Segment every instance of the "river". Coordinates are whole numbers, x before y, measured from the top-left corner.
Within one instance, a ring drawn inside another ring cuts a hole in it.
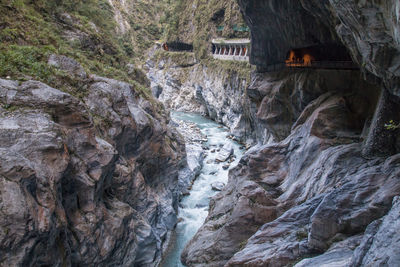
[[[161,266],[164,267],[180,267],[184,266],[180,260],[180,255],[186,244],[195,234],[202,225],[208,214],[209,199],[218,192],[212,189],[211,184],[218,182],[226,184],[228,180],[228,172],[230,168],[236,166],[242,156],[244,151],[238,143],[228,138],[229,132],[219,124],[204,117],[196,114],[177,112],[172,112],[170,117],[180,120],[195,123],[200,129],[203,134],[207,136],[208,140],[204,145],[210,148],[206,153],[204,160],[204,164],[200,174],[193,185],[189,195],[184,197],[180,203],[179,214],[180,221],[177,226],[167,254]],[[224,170],[223,166],[227,163],[219,163],[215,162],[219,149],[227,143],[231,145],[234,150],[235,159],[230,165],[229,169]],[[217,150],[213,153],[211,152]]]

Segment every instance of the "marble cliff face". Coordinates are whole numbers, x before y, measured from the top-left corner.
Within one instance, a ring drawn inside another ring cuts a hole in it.
[[[182,260],[187,266],[394,266],[400,265],[399,219],[400,199],[400,129],[389,130],[384,126],[390,121],[400,122],[400,2],[396,0],[377,1],[369,0],[237,0],[252,35],[251,61],[257,68],[250,77],[251,67],[245,64],[226,65],[217,61],[198,59],[192,54],[151,56],[145,65],[154,95],[168,108],[202,113],[228,126],[232,134],[253,146],[230,172],[228,184],[210,201],[209,214],[204,224],[183,251]],[[145,97],[130,84],[89,74],[75,61],[59,55],[51,55],[49,64],[68,73],[82,87],[82,93],[76,96],[31,79],[23,82],[0,78],[0,266],[34,266],[41,265],[64,266],[157,266],[177,220],[177,208],[181,191],[194,177],[194,172],[188,169],[184,141],[170,125],[167,112],[153,99]],[[267,71],[270,64],[283,64],[291,50],[317,46],[322,52],[333,46],[358,65],[359,69],[311,69]],[[122,34],[125,26],[117,11],[116,18]]]
[[[205,223],[186,247],[181,259],[189,266],[391,266],[400,264],[400,244],[385,234],[399,231],[398,200],[400,190],[399,131],[386,129],[383,125],[392,119],[398,122],[400,118],[399,83],[400,72],[399,13],[399,1],[338,1],[288,0],[254,1],[238,0],[245,18],[252,31],[252,49],[251,62],[257,66],[258,73],[253,75],[246,94],[252,103],[251,107],[253,120],[278,142],[254,146],[230,173],[228,185],[211,200],[210,211]],[[284,63],[290,50],[323,45],[343,47],[361,70],[307,70],[267,72],[269,64]]]
[[[185,167],[185,149],[180,136],[167,126],[167,117],[156,104],[144,99],[132,86],[126,83],[93,75],[88,75],[78,63],[67,57],[52,55],[49,63],[70,73],[86,87],[87,91],[81,99],[34,80],[23,82],[0,79],[0,136],[0,227],[0,266],[36,266],[40,265],[63,266],[90,265],[101,266],[154,266],[159,262],[163,246],[176,222],[177,205],[179,197],[178,172]]]

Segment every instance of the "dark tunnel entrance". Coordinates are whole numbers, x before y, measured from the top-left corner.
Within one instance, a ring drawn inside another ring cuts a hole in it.
[[[193,45],[191,44],[186,43],[182,42],[167,42],[162,44],[162,48],[166,51],[177,52],[181,51],[188,52],[192,52],[193,50]]]
[[[299,67],[339,69],[353,69],[357,67],[353,62],[347,50],[344,46],[335,44],[325,44],[323,45],[318,45],[302,48],[295,48],[287,52],[285,63],[286,67]]]

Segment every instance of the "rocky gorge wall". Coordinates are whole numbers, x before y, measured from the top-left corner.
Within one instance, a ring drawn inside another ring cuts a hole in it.
[[[400,122],[399,61],[400,4],[395,0],[380,1],[330,0],[238,0],[243,15],[252,32],[252,62],[259,72],[247,64],[206,59],[210,41],[221,22],[230,24],[222,35],[232,37],[233,24],[243,21],[233,1],[183,1],[184,20],[178,23],[177,33],[195,45],[197,58],[191,53],[161,53],[152,50],[144,67],[151,82],[153,94],[169,109],[201,113],[228,126],[232,134],[242,141],[254,145],[230,173],[229,183],[210,202],[209,214],[204,224],[182,253],[182,260],[188,266],[400,266],[399,217],[400,137],[398,128],[388,129],[384,124]],[[0,7],[5,23],[1,28],[1,72],[0,84],[0,266],[57,266],[96,265],[157,266],[177,220],[176,212],[181,192],[187,193],[187,188],[201,167],[201,147],[185,146],[161,105],[146,95],[147,80],[133,63],[151,43],[161,37],[163,8],[171,1],[111,1],[69,2],[62,8],[52,1],[10,1]],[[361,70],[297,70],[266,73],[267,64],[284,62],[289,50],[316,45],[342,45]],[[84,68],[70,58],[53,54],[61,50],[85,63]],[[130,83],[102,77],[104,75],[123,78]],[[85,68],[102,75],[89,75]],[[52,82],[50,86],[37,80]]]
[[[384,127],[391,119],[397,124],[400,120],[400,100],[398,96],[399,75],[398,8],[396,1],[315,1],[311,0],[259,1],[238,0],[239,5],[252,32],[252,48],[251,63],[257,66],[258,73],[254,73],[240,98],[245,99],[258,144],[249,150],[235,169],[231,170],[227,186],[211,200],[209,214],[204,224],[186,247],[180,258],[188,266],[395,266],[400,264],[400,243],[386,234],[399,231],[398,200],[400,194],[399,129]],[[359,65],[360,70],[297,70],[265,73],[267,64],[284,62],[290,49],[324,44],[345,46],[353,61]],[[186,95],[194,92],[193,88]]]
[[[229,127],[231,134],[243,141],[250,143],[256,142],[258,134],[256,127],[251,114],[251,103],[246,95],[246,89],[250,80],[250,73],[251,69],[248,64],[239,62],[230,63],[226,63],[210,59],[206,61],[197,61],[193,53],[174,53],[162,52],[157,46],[150,54],[149,58],[144,68],[148,70],[147,75],[151,83],[153,96],[163,103],[166,108],[172,110],[191,112],[202,114],[212,119]]]
[[[180,194],[179,181],[190,174],[187,170],[184,142],[178,133],[168,126],[168,117],[156,102],[150,99],[146,100],[136,88],[128,83],[87,74],[76,61],[62,56],[52,55],[48,63],[69,73],[86,88],[79,98],[34,80],[22,82],[0,79],[0,222],[0,266],[75,266],[79,265],[98,266],[155,266],[159,263],[164,246],[177,220],[176,212]]]

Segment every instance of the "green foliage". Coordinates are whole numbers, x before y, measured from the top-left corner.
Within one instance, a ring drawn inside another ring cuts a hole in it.
[[[30,46],[25,46],[9,45],[11,46],[0,45],[0,76],[2,77],[9,76],[15,78],[20,78],[24,75],[26,75],[39,78],[41,80],[48,81],[53,73],[53,70],[46,64],[47,58],[50,54],[55,52],[57,50],[52,46],[42,46],[38,47]]]
[[[62,83],[66,82],[68,87],[78,86],[67,74],[55,70],[46,65],[50,53],[62,54],[75,59],[82,64],[88,72],[132,83],[136,77],[131,77],[126,70],[126,64],[134,61],[138,62],[145,57],[144,51],[152,45],[153,41],[161,37],[162,28],[154,16],[163,10],[159,7],[165,1],[149,0],[131,1],[133,14],[123,14],[128,21],[132,28],[123,34],[117,32],[117,25],[114,18],[114,10],[107,0],[50,0],[3,0],[0,6],[0,16],[3,20],[0,24],[0,77],[10,76],[15,79],[22,79],[33,78],[47,83],[53,86],[63,87]],[[149,89],[139,88],[149,97]]]
[[[296,237],[297,241],[301,241],[308,238],[308,234],[307,231],[303,230],[300,230],[296,232]]]
[[[219,60],[211,58],[208,58],[201,61],[201,62],[214,72],[217,73],[217,72],[221,72],[225,73],[229,75],[234,74],[238,76],[238,78],[246,80],[248,82],[250,82],[250,78],[251,72],[255,69],[248,62],[242,61],[239,62],[237,61]]]
[[[384,125],[387,130],[395,130],[400,129],[400,123],[396,123],[392,120],[389,121],[389,122]]]
[[[249,33],[243,19],[236,1],[232,0],[227,1],[209,0],[184,1],[180,0],[174,2],[167,10],[164,17],[159,21],[165,24],[164,31],[164,38],[168,41],[174,41],[178,40],[193,44],[195,53],[197,59],[204,59],[208,56],[210,48],[210,43],[211,39],[216,37],[235,38],[240,38],[249,37]],[[222,20],[218,19],[213,19],[216,13],[222,11]]]

